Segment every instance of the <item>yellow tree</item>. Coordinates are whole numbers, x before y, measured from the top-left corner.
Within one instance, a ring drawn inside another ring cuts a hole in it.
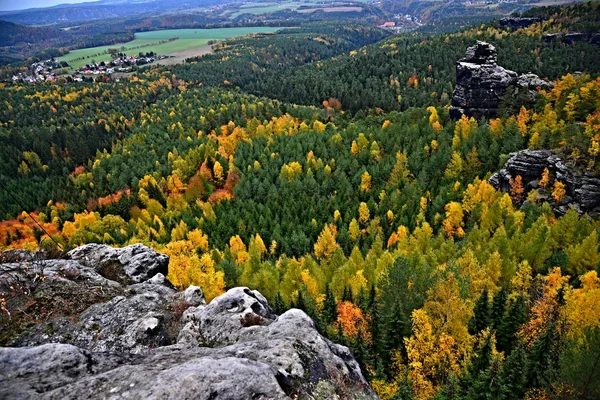
[[[339,246],[336,241],[336,235],[337,231],[334,225],[327,224],[325,225],[318,238],[316,243],[314,245],[314,253],[317,258],[324,258],[328,260],[330,259]]]
[[[527,124],[530,120],[530,114],[525,107],[522,106],[520,110],[519,114],[517,118],[517,121],[520,133],[524,136],[527,134]]]
[[[353,218],[349,224],[349,235],[353,242],[356,242],[357,240],[360,235],[360,229],[357,220]]]
[[[594,329],[600,329],[600,281],[596,271],[589,271],[580,277],[581,288],[575,289],[566,294],[565,298],[566,302],[566,316],[568,321],[569,331],[569,336],[574,339],[582,339],[586,333]]]
[[[510,193],[512,198],[516,203],[520,203],[522,201],[523,197],[524,189],[521,175],[517,175],[514,180],[511,177],[509,180],[510,189]]]
[[[447,167],[445,171],[445,177],[452,179],[459,179],[461,176],[464,169],[464,164],[462,159],[459,153],[455,151],[452,155],[451,160]]]
[[[361,179],[360,190],[363,192],[368,192],[371,188],[371,175],[367,172],[369,171],[366,171],[362,174]]]
[[[555,181],[552,193],[552,197],[553,197],[555,201],[559,202],[563,199],[566,194],[566,191],[565,186],[562,182],[558,181]]]
[[[368,222],[370,218],[370,212],[368,207],[366,203],[365,202],[361,202],[359,206],[359,217],[358,221],[365,226]]]
[[[547,187],[550,181],[550,174],[548,168],[544,168],[540,181],[539,180],[539,185],[542,189]]]
[[[462,238],[465,234],[463,228],[463,220],[464,214],[460,203],[456,202],[449,202],[445,207],[446,214],[446,218],[443,222],[443,229],[448,237],[455,237]]]

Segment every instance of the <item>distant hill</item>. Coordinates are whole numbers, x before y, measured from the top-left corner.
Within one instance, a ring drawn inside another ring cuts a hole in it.
[[[16,45],[20,43],[36,43],[46,41],[50,42],[62,38],[70,37],[68,33],[62,30],[52,27],[29,27],[6,21],[0,20],[0,46],[3,47]]]
[[[47,25],[84,22],[112,18],[134,17],[143,15],[161,13],[194,7],[205,6],[217,3],[216,0],[164,0],[128,1],[102,0],[98,2],[74,4],[65,4],[47,8],[38,8],[0,13],[0,19],[7,21],[25,25]]]

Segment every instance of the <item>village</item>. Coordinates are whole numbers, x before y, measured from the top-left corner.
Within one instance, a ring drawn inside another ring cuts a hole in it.
[[[140,52],[138,56],[126,55],[122,53],[114,54],[110,60],[97,62],[95,60],[73,71],[70,68],[69,64],[63,61],[59,62],[53,58],[42,61],[35,62],[30,65],[28,71],[15,73],[12,77],[12,82],[34,83],[51,82],[55,83],[74,82],[87,82],[106,81],[110,75],[116,72],[123,73],[127,73],[132,72],[141,66],[153,63],[158,60],[169,58],[169,56],[163,55],[157,55],[153,52],[144,53]]]

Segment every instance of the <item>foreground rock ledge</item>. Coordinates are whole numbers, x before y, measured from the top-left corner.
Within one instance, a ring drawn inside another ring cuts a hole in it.
[[[377,397],[362,375],[359,367],[348,348],[335,344],[319,334],[313,321],[301,310],[292,309],[279,316],[275,315],[266,300],[259,292],[244,288],[234,288],[206,305],[201,289],[194,287],[178,293],[159,272],[146,281],[141,280],[158,271],[165,271],[165,256],[139,244],[117,251],[103,245],[89,245],[71,252],[70,260],[45,260],[31,253],[5,253],[0,259],[12,261],[0,264],[0,292],[6,292],[16,285],[27,287],[29,294],[11,297],[8,306],[14,318],[25,306],[29,312],[56,307],[56,312],[45,314],[44,322],[20,326],[8,340],[9,347],[0,348],[0,399],[79,399],[83,398],[138,399],[276,399],[299,398],[344,399],[373,399]]]

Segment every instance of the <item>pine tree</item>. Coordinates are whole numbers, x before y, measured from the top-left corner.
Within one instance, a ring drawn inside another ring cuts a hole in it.
[[[359,292],[356,299],[356,305],[362,310],[364,314],[368,313],[368,299],[367,295],[365,291],[365,287],[361,286],[359,290]]]
[[[328,283],[325,292],[325,297],[323,305],[323,319],[326,324],[332,324],[336,321],[338,317],[337,302],[333,293]]]
[[[556,380],[558,369],[559,350],[560,338],[558,332],[556,323],[552,322],[536,342],[533,346],[529,358],[530,362],[527,376],[528,380],[528,386],[536,388],[547,388]]]
[[[282,297],[280,292],[278,291],[276,294],[273,304],[274,312],[279,315],[283,314],[287,309],[285,302]]]
[[[526,353],[524,344],[520,342],[516,344],[516,345],[510,355],[505,360],[502,366],[500,381],[504,396],[508,400],[518,400],[523,399],[526,390],[528,365],[527,353]]]
[[[343,296],[341,301],[345,302],[343,301],[353,302],[353,297],[352,288],[349,286],[347,284],[344,288]]]
[[[387,372],[391,365],[391,354],[397,349],[401,349],[404,354],[404,339],[401,333],[405,330],[407,323],[402,308],[399,304],[395,304],[391,310],[387,310],[387,314],[382,321],[382,332],[381,330],[382,339],[381,350],[379,358],[381,363]]]
[[[368,351],[367,344],[365,340],[362,328],[359,328],[357,333],[354,339],[350,345],[352,352],[355,358],[359,364],[364,374],[367,372],[366,368],[368,356]]]
[[[503,319],[506,307],[507,295],[504,286],[494,297],[490,315],[490,322],[492,326],[496,329],[499,327]]]
[[[525,306],[525,301],[522,295],[521,295],[512,303],[506,315],[503,319],[497,331],[497,345],[498,349],[507,353],[510,353],[516,338],[516,334],[523,323],[527,322],[527,316]]]
[[[306,311],[306,306],[305,301],[303,295],[303,290],[299,290],[298,293],[296,301],[294,305],[294,307],[304,311]]]
[[[490,325],[490,308],[488,290],[486,286],[482,292],[477,302],[474,307],[474,314],[469,323],[469,332],[473,335],[479,333]]]

